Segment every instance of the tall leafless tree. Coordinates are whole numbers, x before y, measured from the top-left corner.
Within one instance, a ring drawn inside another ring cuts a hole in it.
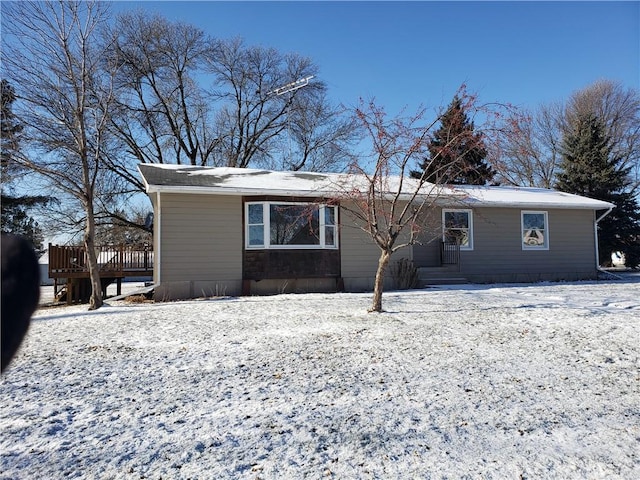
[[[552,104],[542,106],[531,112],[512,110],[505,119],[501,128],[495,132],[495,140],[494,145],[498,145],[500,150],[495,167],[498,173],[498,178],[501,183],[522,186],[546,188],[552,188],[554,183],[561,155],[560,149],[563,109],[561,104]]]
[[[16,87],[15,115],[24,127],[22,139],[25,148],[17,159],[22,165],[36,172],[47,181],[52,189],[79,202],[84,213],[84,232],[83,236],[92,288],[89,309],[99,308],[103,302],[101,285],[95,247],[95,204],[97,196],[109,193],[105,191],[109,183],[104,159],[109,156],[109,114],[114,98],[110,75],[106,75],[101,60],[105,52],[98,48],[97,35],[108,17],[105,4],[100,2],[60,2],[6,2],[2,3],[3,39],[2,60],[5,77]]]
[[[114,161],[114,168],[133,185],[144,190],[135,168],[125,160],[132,159],[134,163],[162,163],[200,165],[213,164],[212,152],[217,141],[212,132],[211,106],[197,77],[203,74],[202,68],[207,57],[211,55],[211,43],[202,30],[187,24],[173,23],[160,16],[149,16],[141,12],[121,14],[116,20],[109,35],[114,39],[108,53],[109,64],[118,64],[117,86],[119,95],[117,109],[112,118],[112,127],[123,143],[128,156]]]
[[[210,94],[219,102],[216,118],[217,137],[220,142],[215,149],[216,158],[221,165],[235,167],[260,166],[279,169],[305,170],[316,169],[338,169],[346,163],[347,146],[354,137],[354,133],[349,131],[351,122],[340,117],[341,111],[329,105],[326,95],[326,85],[317,79],[318,68],[310,59],[294,54],[284,54],[272,48],[246,46],[241,39],[214,41],[214,53],[208,60],[208,70],[214,77],[214,87]],[[320,159],[322,153],[327,154]]]
[[[135,168],[135,163],[168,163],[241,167],[258,166],[276,169],[307,170],[338,170],[347,163],[350,145],[356,135],[349,117],[341,109],[330,106],[324,84],[316,79],[317,68],[309,59],[293,54],[284,54],[274,49],[248,46],[240,39],[222,40],[210,38],[201,30],[193,26],[138,12],[119,15],[109,35],[115,39],[109,52],[109,64],[117,63],[118,108],[112,118],[112,127],[122,142],[125,154],[115,159],[112,168],[128,181],[133,190],[143,191],[143,186]],[[303,88],[281,88],[305,77],[307,81]]]
[[[229,40],[219,40],[215,42],[214,53],[209,60],[208,65],[209,70],[215,77],[213,95],[221,104],[216,119],[216,127],[222,142],[218,147],[216,152],[224,165],[234,167],[246,167],[251,163],[267,162],[278,137],[286,128],[286,114],[296,97],[309,93],[309,87],[295,89],[286,94],[278,95],[278,89],[297,80],[315,75],[317,69],[308,59],[296,56],[286,57],[273,48],[247,47],[240,38]]]
[[[295,99],[287,114],[287,128],[283,133],[281,142],[282,156],[282,161],[273,165],[275,169],[297,171],[301,170],[321,172],[326,171],[338,171],[352,162],[354,145],[361,137],[361,132],[358,125],[348,113],[346,108],[332,106],[327,98],[326,88],[319,88],[312,91],[311,96]]]

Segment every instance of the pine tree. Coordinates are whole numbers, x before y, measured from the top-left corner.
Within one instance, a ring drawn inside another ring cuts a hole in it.
[[[561,171],[558,175],[556,186],[559,190],[613,203],[615,207],[598,225],[599,240],[598,245],[600,260],[603,265],[609,264],[612,252],[621,251],[625,253],[627,266],[636,267],[640,264],[640,208],[630,186],[629,169],[622,166],[622,158],[614,154],[610,139],[606,134],[605,125],[595,114],[589,113],[577,117],[563,134]]]
[[[430,155],[420,164],[420,170],[410,172],[414,178],[420,178],[424,174],[424,178],[431,183],[484,185],[491,182],[495,174],[493,170],[485,161],[487,151],[482,132],[476,132],[473,121],[470,121],[460,98],[456,95],[441,119],[441,125],[434,135],[428,147]]]
[[[0,83],[0,111],[1,115],[0,130],[0,159],[3,179],[3,183],[7,181],[7,177],[11,177],[16,165],[11,161],[13,153],[17,150],[19,139],[19,135],[22,130],[22,126],[16,122],[15,115],[13,114],[12,105],[16,98],[14,88],[3,78]]]
[[[44,196],[16,195],[11,184],[13,179],[23,173],[16,164],[13,158],[19,147],[20,133],[23,127],[16,120],[12,110],[12,105],[16,98],[14,89],[6,80],[2,78],[0,92],[1,99],[0,136],[1,147],[0,156],[0,169],[2,176],[2,188],[0,201],[1,223],[1,233],[11,233],[24,236],[30,240],[38,256],[44,252],[42,230],[39,225],[28,213],[30,208],[47,203],[50,199]]]

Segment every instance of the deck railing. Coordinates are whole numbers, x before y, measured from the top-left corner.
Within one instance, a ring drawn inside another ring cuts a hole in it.
[[[141,274],[151,274],[153,269],[153,250],[150,244],[142,245],[102,245],[96,247],[96,255],[101,275],[123,276]],[[88,271],[88,260],[84,246],[60,246],[49,244],[49,278],[63,278],[67,276],[80,276]]]

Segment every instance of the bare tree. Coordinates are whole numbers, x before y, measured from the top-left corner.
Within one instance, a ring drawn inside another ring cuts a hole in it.
[[[17,161],[46,180],[53,190],[74,199],[81,205],[84,213],[84,242],[92,288],[89,309],[99,308],[103,302],[98,265],[95,250],[95,200],[108,186],[108,176],[103,159],[109,155],[109,113],[113,100],[111,78],[105,74],[100,60],[105,52],[98,49],[97,34],[107,17],[105,4],[98,2],[6,2],[2,4],[3,28],[3,41],[2,58],[6,76],[16,87],[16,117],[24,127],[22,139],[25,146]]]
[[[109,63],[118,65],[117,85],[118,91],[118,108],[112,118],[112,127],[125,146],[129,159],[118,158],[114,163],[114,168],[132,184],[142,191],[143,187],[134,168],[125,161],[131,159],[140,163],[163,163],[199,165],[213,164],[212,153],[217,140],[212,133],[210,114],[211,107],[196,77],[204,74],[202,69],[206,58],[211,54],[211,42],[200,29],[183,23],[173,23],[159,16],[148,16],[140,12],[119,15],[109,35],[114,39],[109,50]]]
[[[554,183],[561,154],[560,149],[563,108],[561,104],[542,105],[533,112],[511,110],[505,118],[502,127],[495,132],[495,140],[494,144],[499,150],[495,167],[498,172],[499,182],[513,185],[546,188],[552,188]]]
[[[246,167],[251,164],[275,167],[283,149],[293,150],[281,141],[307,141],[306,157],[292,161],[288,159],[283,162],[284,166],[299,170],[303,168],[313,152],[322,148],[310,137],[319,131],[319,124],[336,119],[337,113],[327,107],[325,94],[326,86],[315,79],[318,69],[308,58],[293,54],[285,55],[272,48],[248,47],[239,39],[216,41],[213,54],[208,61],[208,69],[215,77],[213,95],[220,103],[216,121],[219,143],[216,148],[217,157],[223,165],[234,167]],[[292,134],[290,138],[285,137],[288,132]],[[294,88],[291,84],[301,82]],[[300,154],[305,155],[303,146]]]
[[[354,137],[353,125],[340,109],[330,106],[326,94],[326,86],[314,78],[318,69],[309,59],[293,54],[285,55],[274,49],[248,46],[240,39],[220,40],[209,38],[199,28],[140,13],[120,15],[110,33],[114,40],[108,61],[119,66],[117,81],[119,102],[112,126],[123,144],[128,157],[115,159],[113,167],[138,191],[144,189],[132,164],[137,163],[168,163],[241,167],[257,165],[278,169],[304,170],[334,169],[347,163],[348,149]],[[300,79],[307,79],[304,88],[285,88]]]
[[[272,166],[276,169],[298,171],[302,170],[319,172],[340,170],[352,161],[352,147],[361,137],[358,126],[343,107],[332,107],[328,101],[325,88],[313,89],[309,97],[300,97],[296,98],[287,113],[287,129],[282,133],[281,148],[283,152],[281,163]]]

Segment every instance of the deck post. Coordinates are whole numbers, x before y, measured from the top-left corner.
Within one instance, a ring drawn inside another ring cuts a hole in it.
[[[73,283],[71,278],[67,278],[66,289],[66,295],[67,305],[71,305],[73,300],[72,298],[73,294]]]

